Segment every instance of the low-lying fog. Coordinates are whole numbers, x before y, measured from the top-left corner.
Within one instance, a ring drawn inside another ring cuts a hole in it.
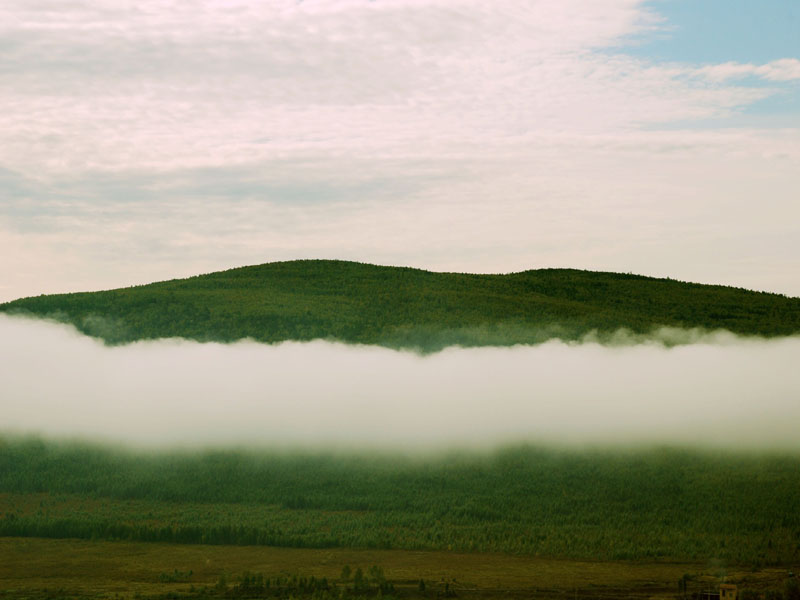
[[[609,347],[589,342],[574,346],[555,341],[535,347],[451,349],[426,357],[386,349],[319,342],[267,346],[247,341],[228,345],[169,340],[108,348],[66,326],[0,315],[0,431],[102,439],[162,446],[212,444],[377,446],[389,448],[420,448],[484,446],[510,442],[624,443],[645,442],[800,450],[800,337],[771,340],[740,339],[726,333],[698,337],[698,343],[667,349],[657,343]]]

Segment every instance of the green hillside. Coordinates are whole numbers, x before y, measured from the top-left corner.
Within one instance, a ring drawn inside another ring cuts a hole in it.
[[[0,305],[0,312],[30,314],[71,323],[84,333],[114,344],[144,339],[179,337],[204,341],[232,341],[248,337],[263,342],[322,339],[434,351],[450,345],[478,346],[539,343],[552,338],[575,340],[594,330],[602,339],[623,328],[642,335],[662,326],[685,328],[722,329],[749,335],[778,336],[800,332],[800,298],[627,274],[560,269],[533,270],[504,275],[437,273],[416,269],[327,260],[304,260],[245,267],[188,278],[108,291],[52,295],[21,299]]]

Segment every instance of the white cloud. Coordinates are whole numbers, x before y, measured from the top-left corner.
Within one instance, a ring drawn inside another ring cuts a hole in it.
[[[783,58],[761,65],[731,62],[707,66],[697,69],[698,74],[714,81],[723,81],[751,76],[760,77],[769,81],[778,82],[785,82],[800,79],[800,60],[793,58]]]
[[[272,160],[283,157],[327,153],[368,156],[438,155],[526,141],[544,132],[594,133],[614,131],[649,123],[716,116],[765,96],[767,91],[732,87],[712,89],[687,83],[673,67],[656,67],[623,56],[591,52],[653,26],[653,17],[634,0],[511,2],[436,2],[343,0],[317,3],[145,2],[124,10],[118,3],[86,2],[79,4],[11,2],[0,14],[8,44],[8,65],[0,77],[0,128],[3,132],[0,164],[28,173],[101,169],[163,169]]]

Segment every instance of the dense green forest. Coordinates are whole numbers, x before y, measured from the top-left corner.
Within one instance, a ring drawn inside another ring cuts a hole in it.
[[[265,342],[323,339],[434,351],[450,345],[477,346],[539,343],[552,338],[577,340],[594,330],[602,341],[622,328],[644,335],[659,327],[722,329],[747,335],[780,336],[800,332],[800,298],[634,275],[562,269],[533,270],[503,275],[439,273],[410,268],[388,267],[342,261],[304,260],[245,267],[189,278],[108,291],[41,296],[22,299],[0,305],[0,311],[34,315],[74,324],[82,332],[113,344],[175,336],[204,341],[231,341],[247,338]]]
[[[61,537],[320,548],[328,547],[416,549],[505,552],[554,557],[604,559],[720,559],[756,565],[789,564],[800,559],[800,458],[796,455],[720,453],[659,448],[632,452],[546,449],[526,446],[481,453],[455,453],[429,457],[242,450],[154,453],[113,450],[98,446],[49,442],[36,439],[0,438],[0,536]]]

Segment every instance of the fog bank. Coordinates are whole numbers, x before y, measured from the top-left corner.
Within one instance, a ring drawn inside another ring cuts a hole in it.
[[[668,348],[658,344],[605,346],[589,341],[578,345],[552,341],[538,346],[467,349],[452,348],[428,357],[380,348],[319,342],[264,345],[246,341],[228,345],[169,340],[109,348],[62,325],[0,315],[0,431],[89,438],[152,445],[375,446],[398,449],[479,446],[518,442],[585,444],[638,442],[800,450],[800,337],[773,340],[743,339],[727,334],[696,335],[696,343]]]

